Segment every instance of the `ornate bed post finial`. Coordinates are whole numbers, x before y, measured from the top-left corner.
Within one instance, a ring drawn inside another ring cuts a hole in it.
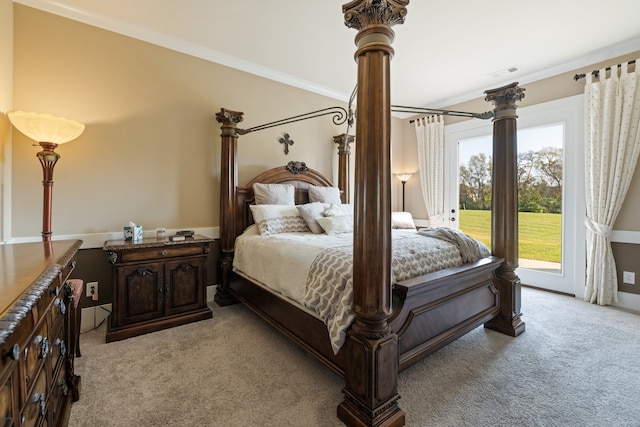
[[[524,90],[516,82],[509,85],[486,91],[485,100],[494,104],[493,132],[492,204],[492,254],[505,260],[495,273],[499,286],[501,311],[499,315],[485,324],[485,327],[513,336],[521,334],[525,329],[525,325],[521,318],[521,282],[515,271],[518,266],[518,202],[517,179],[517,103],[524,98]]]
[[[485,100],[488,102],[493,102],[494,106],[494,113],[500,111],[504,117],[504,113],[515,114],[515,110],[517,109],[517,102],[521,101],[525,97],[524,92],[526,89],[518,86],[518,82],[513,83],[496,89],[485,91]],[[500,118],[494,115],[494,122]]]
[[[221,108],[220,112],[216,113],[216,121],[222,124],[222,128],[233,129],[237,129],[237,124],[243,121],[243,113],[230,110],[223,108]]]
[[[233,256],[235,237],[235,224],[234,209],[237,184],[237,147],[238,131],[237,124],[243,121],[243,113],[221,108],[220,112],[216,113],[216,119],[221,125],[221,159],[220,192],[220,253],[218,278],[219,284],[214,300],[219,306],[227,305],[237,302],[226,290],[232,269]]]
[[[338,187],[341,191],[341,195],[342,203],[346,204],[350,203],[350,184],[349,180],[350,172],[350,164],[349,160],[350,156],[350,145],[354,142],[355,138],[352,134],[348,136],[344,133],[333,137],[333,141],[338,145],[338,156],[339,160],[338,169]]]
[[[354,56],[358,65],[356,133],[360,149],[356,150],[355,181],[353,268],[353,308],[355,320],[349,332],[343,349],[346,353],[344,400],[338,407],[338,417],[346,424],[352,426],[401,426],[405,424],[405,415],[398,405],[399,396],[397,392],[398,339],[387,323],[392,312],[391,221],[391,141],[390,62],[394,52],[391,46],[395,35],[390,26],[404,22],[408,0],[357,0],[343,5],[346,26],[359,30],[355,38],[357,49]],[[370,209],[375,205],[380,209]]]

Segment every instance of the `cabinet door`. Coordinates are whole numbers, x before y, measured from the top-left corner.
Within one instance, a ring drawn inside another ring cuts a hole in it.
[[[122,326],[152,320],[164,315],[164,262],[148,263],[142,265],[134,265],[118,267],[114,298],[116,302],[114,308],[115,322],[114,326]]]
[[[166,268],[168,282],[166,283],[167,315],[177,314],[204,307],[205,302],[205,298],[204,294],[205,290],[204,283],[206,279],[205,274],[205,266],[203,258],[189,258],[179,260],[167,261]]]
[[[17,407],[19,398],[16,394],[16,387],[15,385],[17,372],[17,368],[10,370],[6,373],[5,378],[0,383],[0,425],[5,427],[10,426],[17,425],[17,420],[15,419],[18,414]]]

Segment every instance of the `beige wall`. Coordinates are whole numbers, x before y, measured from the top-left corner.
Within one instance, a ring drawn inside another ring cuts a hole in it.
[[[0,0],[0,242],[10,239],[11,227],[11,162],[12,154],[11,127],[6,113],[12,109],[13,99],[13,4],[11,0]]]
[[[86,130],[79,138],[56,149],[62,156],[55,168],[53,196],[53,235],[93,233],[118,231],[129,221],[135,221],[149,230],[157,227],[180,228],[212,227],[219,225],[219,126],[214,117],[221,107],[244,112],[245,121],[239,126],[247,127],[339,104],[334,100],[113,33],[23,6],[15,5],[15,41],[14,108],[66,116],[87,124]],[[332,136],[345,132],[345,127],[333,125],[330,116],[266,130],[241,137],[239,143],[239,180],[241,184],[266,168],[298,159],[333,179],[335,150]],[[12,236],[39,236],[41,229],[42,186],[41,169],[32,142],[16,131],[13,160]],[[287,157],[279,140],[287,132],[295,142]]]
[[[640,51],[631,54],[615,58],[539,81],[520,85],[525,89],[525,98],[519,103],[519,107],[525,107],[580,94],[584,92],[584,79],[576,81],[572,78],[576,74],[587,73],[601,68],[638,58],[640,55]],[[621,211],[613,229],[629,231],[640,231],[640,224],[635,213],[640,207],[640,174],[636,173]],[[403,121],[404,143],[403,151],[405,164],[413,170],[418,170],[417,155],[417,142],[413,125],[407,119]],[[422,198],[419,180],[413,179],[406,186],[407,208],[417,218],[426,218],[427,216]],[[484,112],[492,109],[492,104],[485,102],[483,96],[469,101],[443,108],[453,110],[475,112]],[[468,119],[445,117],[445,123],[449,124]]]

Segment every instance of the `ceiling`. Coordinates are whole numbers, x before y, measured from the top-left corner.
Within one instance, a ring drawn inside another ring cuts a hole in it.
[[[472,0],[411,0],[404,24],[392,27],[396,34],[391,73],[392,104],[439,108],[482,96],[484,90],[516,81],[524,84],[621,55],[640,50],[640,0],[542,0],[532,1],[490,0],[483,2]],[[348,0],[108,0],[13,0],[19,3],[153,43],[341,100],[347,100],[356,82],[357,65],[354,60],[356,30],[345,27],[341,8]],[[514,66],[518,68],[516,72],[492,76]]]

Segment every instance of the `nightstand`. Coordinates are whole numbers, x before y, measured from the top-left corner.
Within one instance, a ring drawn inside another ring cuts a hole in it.
[[[102,248],[109,253],[108,258],[113,270],[113,303],[106,338],[107,342],[115,341],[200,320],[211,318],[212,314],[206,303],[207,259],[211,242],[215,240],[198,234],[182,241],[174,241],[152,238],[134,242],[121,240],[106,241]]]

